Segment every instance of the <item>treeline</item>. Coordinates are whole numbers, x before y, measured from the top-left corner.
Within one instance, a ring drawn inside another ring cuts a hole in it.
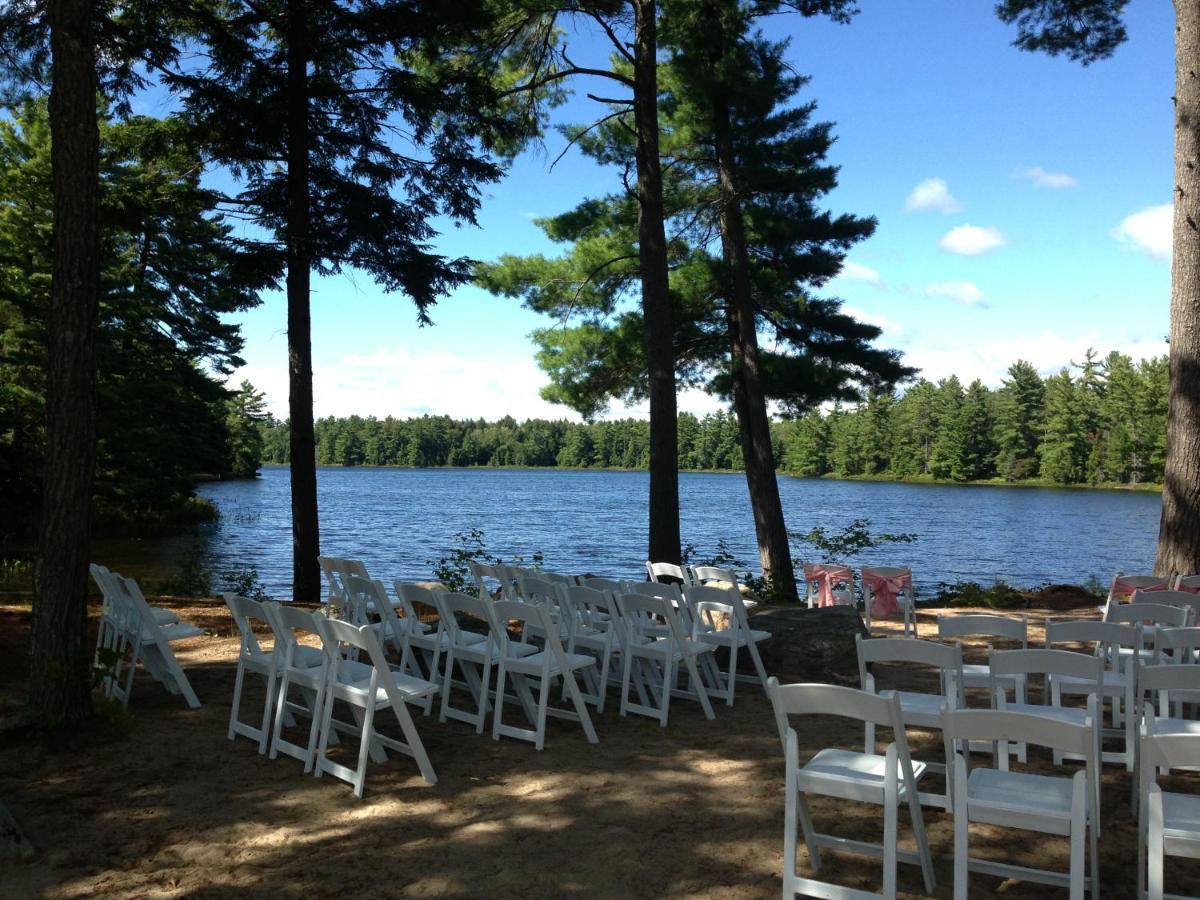
[[[965,388],[956,376],[934,383],[921,379],[902,394],[875,394],[857,408],[814,412],[782,426],[781,469],[797,475],[878,476],[902,479],[924,477],[962,481],[1001,479],[1008,481],[1038,480],[1058,484],[1081,484],[1161,482],[1166,449],[1168,366],[1165,356],[1137,362],[1115,351],[1100,359],[1090,350],[1084,361],[1043,379],[1029,362],[1019,361],[1010,366],[1000,389],[989,389],[977,380]]]
[[[771,423],[775,457],[782,473],[805,476],[924,478],[969,481],[996,479],[1071,484],[1161,482],[1166,441],[1167,363],[1165,356],[1137,362],[1115,351],[1102,359],[1090,351],[1083,362],[1044,379],[1028,361],[1014,362],[1000,388],[990,389],[977,380],[965,387],[954,375],[935,383],[921,379],[901,393],[875,393],[857,407],[813,411],[800,418]],[[637,418],[585,423],[536,419],[519,422],[509,416],[494,422],[435,416],[405,419],[350,416],[316,421],[318,464],[348,466],[489,466],[646,468],[649,455],[648,423]],[[679,415],[679,468],[689,470],[736,470],[743,467],[736,420],[732,414],[721,412],[703,416]],[[264,462],[288,463],[288,425],[270,419],[262,427]]]
[[[582,424],[559,420],[534,419],[520,422],[509,416],[494,422],[435,416],[405,419],[350,416],[346,418],[323,418],[316,421],[317,460],[320,465],[355,465],[432,467],[443,466],[506,466],[588,468],[647,468],[649,461],[649,425],[645,420],[627,419]],[[731,414],[720,412],[700,418],[687,413],[679,416],[679,466],[685,469],[739,469],[742,464],[736,421]],[[263,425],[263,459],[269,463],[288,463],[288,431],[286,423],[271,421]]]

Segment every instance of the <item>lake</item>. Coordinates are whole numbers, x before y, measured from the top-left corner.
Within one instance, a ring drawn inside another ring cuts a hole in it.
[[[646,472],[485,469],[319,468],[318,473],[322,552],[364,560],[375,578],[427,579],[432,564],[455,544],[454,534],[477,526],[485,532],[488,551],[504,558],[543,552],[548,570],[644,578],[647,478]],[[1114,571],[1137,572],[1151,569],[1162,501],[1150,492],[882,483],[780,477],[781,495],[790,530],[806,531],[818,525],[834,532],[858,517],[870,518],[873,532],[911,532],[919,535],[916,543],[891,545],[862,555],[854,564],[911,565],[919,592],[931,596],[939,583],[970,579],[989,584],[998,578],[1022,587],[1052,582],[1082,583],[1093,577],[1107,583]],[[205,483],[198,491],[221,509],[221,525],[205,529],[201,538],[213,571],[254,565],[269,594],[290,597],[291,547],[288,471],[268,467],[257,480]],[[680,473],[681,524],[684,542],[695,545],[697,560],[712,555],[722,538],[739,558],[758,565],[753,523],[743,474]],[[100,544],[94,549],[98,561],[148,575],[175,560],[196,538]]]

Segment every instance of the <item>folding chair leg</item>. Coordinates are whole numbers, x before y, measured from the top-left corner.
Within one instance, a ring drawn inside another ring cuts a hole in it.
[[[748,650],[765,694],[767,688],[769,677],[757,648],[756,642],[751,638],[748,642]]]
[[[536,732],[535,748],[540,751],[544,748],[544,744],[550,687],[552,680],[548,675],[542,674],[538,700],[537,715],[535,728]]]
[[[691,677],[695,683],[695,692],[708,720],[715,720],[715,714],[710,703],[705,689],[699,677],[694,656],[689,654],[685,656],[684,661]]]
[[[1085,853],[1087,825],[1086,805],[1088,801],[1086,796],[1079,796],[1081,790],[1075,790],[1075,803],[1076,809],[1071,821],[1070,848],[1069,893],[1071,900],[1084,900],[1085,867]],[[1082,790],[1087,791],[1085,786]]]
[[[592,721],[577,685],[572,672],[568,670],[563,673],[564,682],[589,743],[599,743]]]
[[[234,692],[227,734],[227,740],[235,740],[235,727],[238,721],[240,706],[241,696],[244,684],[245,672],[245,667],[243,661],[239,660],[236,672]]]
[[[406,706],[402,704],[397,708],[393,708],[408,747],[425,781],[429,784],[436,784],[438,779],[410,714]]]
[[[373,737],[373,721],[375,709],[374,702],[369,702],[360,720],[361,736],[357,768],[354,783],[354,791],[356,798],[361,799],[364,791],[368,757],[372,753]],[[331,696],[329,701],[331,710],[333,705],[333,697]]]
[[[660,719],[660,727],[666,727],[668,720],[670,700],[676,677],[674,659],[669,654],[663,665],[663,687],[661,696]]]
[[[1148,832],[1146,836],[1148,863],[1148,900],[1162,900],[1164,892],[1164,846],[1162,796],[1160,792],[1152,789],[1147,801],[1147,810],[1149,822]]]

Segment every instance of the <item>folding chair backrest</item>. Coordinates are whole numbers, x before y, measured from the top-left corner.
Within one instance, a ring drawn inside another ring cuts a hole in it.
[[[488,583],[489,580],[497,583],[498,590],[506,595],[509,591],[509,579],[506,567],[501,564],[489,564],[471,560],[467,564],[479,590],[491,594],[493,590]]]
[[[563,587],[563,593],[567,602],[584,624],[599,630],[609,630],[619,626],[621,620],[614,594],[609,591],[599,590],[581,585],[569,585]]]
[[[558,584],[538,577],[521,576],[516,579],[516,593],[520,599],[525,599],[526,601],[557,606],[561,600]]]
[[[235,624],[241,637],[240,654],[249,657],[263,657],[271,655],[264,651],[253,630],[253,622],[259,622],[271,628],[271,621],[261,602],[231,593],[225,593],[223,597],[231,612]]]
[[[1166,628],[1156,628],[1154,638],[1156,657],[1163,661],[1192,664],[1200,662],[1200,627]]]
[[[723,585],[734,588],[739,586],[738,578],[734,570],[713,566],[693,566],[689,568],[691,584],[696,585],[703,585],[709,582],[717,582],[719,586]]]
[[[618,598],[618,604],[630,639],[635,642],[652,641],[661,635],[661,627],[664,623],[669,627],[672,637],[677,643],[682,644],[683,636],[678,617],[672,604],[666,599],[635,594],[621,594]]]
[[[1113,604],[1108,607],[1104,618],[1107,622],[1143,624],[1170,627],[1182,627],[1188,624],[1189,609],[1185,608],[1147,603],[1134,602],[1127,604]]]
[[[1148,777],[1153,778],[1156,770],[1162,768],[1200,768],[1200,733],[1155,733],[1152,715],[1148,714],[1147,723],[1147,733],[1142,737],[1140,746],[1142,771],[1147,773]]]
[[[435,591],[431,588],[421,585],[406,583],[396,579],[393,586],[411,633],[422,634],[426,632],[429,626],[421,621],[419,607],[432,611],[436,616],[438,609],[434,597]]]
[[[1136,625],[1089,620],[1078,620],[1056,621],[1047,620],[1045,626],[1045,646],[1052,649],[1056,644],[1071,643],[1094,644],[1097,651],[1104,657],[1110,669],[1115,670],[1120,668],[1119,647],[1138,651],[1142,649],[1143,635],[1141,628]]]
[[[581,576],[577,579],[579,584],[585,586],[598,590],[609,591],[618,594],[623,592],[624,586],[623,582],[617,580],[599,576]]]
[[[1200,666],[1168,663],[1160,663],[1142,666],[1138,673],[1138,682],[1137,686],[1140,697],[1144,698],[1148,694],[1157,695],[1162,715],[1167,715],[1168,704],[1172,700],[1195,702],[1200,696]]]
[[[676,605],[684,598],[679,584],[652,581],[650,582],[625,582],[617,589],[619,593],[631,593],[668,600]]]
[[[386,673],[390,671],[378,637],[369,625],[358,625],[342,620],[317,615],[314,619],[318,634],[321,638],[327,657],[334,663],[335,671],[342,661],[341,644],[361,652],[357,656],[364,652],[377,673]]]
[[[543,570],[537,570],[536,577],[549,582],[566,586],[571,586],[577,584],[576,577]]]
[[[1102,684],[1105,665],[1105,658],[1077,652],[1057,649],[1035,649],[992,651],[989,658],[990,671],[995,676],[1022,675],[1037,675],[1064,676],[1084,679]]]
[[[371,607],[375,607],[375,614],[379,615],[379,593],[383,593],[383,603],[391,605],[386,595],[386,591],[381,584],[357,575],[347,575],[343,581],[345,596],[345,605],[338,617],[355,625],[367,624],[370,619]]]
[[[1173,587],[1177,591],[1182,591],[1194,593],[1200,593],[1200,574],[1194,575],[1178,576]]]
[[[494,618],[492,626],[496,631],[502,647],[506,647],[509,639],[507,627],[509,623],[514,621],[520,624],[522,631],[531,625],[540,630],[551,656],[561,663],[563,652],[557,630],[547,614],[545,607],[536,604],[514,600],[501,600],[489,605],[487,609]]]
[[[1028,623],[1024,616],[1017,618],[986,614],[939,615],[937,619],[939,640],[944,642],[954,638],[971,637],[997,638],[1020,644],[1023,649],[1028,644]]]
[[[700,585],[686,588],[683,593],[694,619],[699,619],[700,604],[705,604],[709,609],[726,606],[740,627],[749,628],[748,617],[740,591],[735,587],[719,587],[711,585]]]
[[[682,586],[690,585],[690,579],[687,572],[680,566],[672,563],[647,561],[646,566],[651,581],[660,581],[664,579],[671,579]]]
[[[781,742],[785,739],[788,726],[788,715],[826,715],[852,719],[894,729],[897,742],[903,739],[904,735],[899,699],[895,695],[885,698],[873,693],[849,687],[819,683],[805,683],[782,685],[773,675],[768,681],[767,692],[770,697]]]
[[[1197,621],[1197,615],[1200,611],[1200,594],[1186,591],[1174,590],[1161,590],[1157,591],[1139,591],[1134,594],[1132,602],[1136,604],[1151,604],[1163,606],[1176,606],[1185,608],[1190,612],[1188,624],[1193,626]]]
[[[440,616],[452,643],[458,645],[462,644],[462,629],[458,620],[459,615],[467,616],[482,625],[486,629],[483,633],[491,635],[492,627],[492,619],[488,611],[488,606],[492,601],[456,592],[435,592],[434,596]]]
[[[1003,710],[963,709],[948,709],[943,712],[942,721],[948,760],[952,758],[954,745],[967,741],[1021,743],[1032,744],[1061,752],[1081,755],[1091,761],[1095,735],[1092,725],[1056,720],[1043,715]],[[1096,699],[1092,695],[1088,701],[1088,712],[1093,719],[1097,714]],[[1007,756],[1002,749],[1001,758],[1006,760]]]
[[[133,626],[137,621],[144,625],[155,626],[153,615],[150,610],[149,604],[135,579],[117,575],[116,578],[119,584],[124,588],[124,592],[130,604],[130,612],[133,618],[129,625]]]

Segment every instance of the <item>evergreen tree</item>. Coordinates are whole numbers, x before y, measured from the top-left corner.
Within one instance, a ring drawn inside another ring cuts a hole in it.
[[[1078,386],[1071,377],[1068,369],[1064,368],[1057,375],[1047,379],[1045,397],[1044,437],[1040,449],[1042,478],[1062,484],[1077,483],[1085,479],[1088,450],[1085,438],[1083,401]]]
[[[997,438],[998,451],[997,466],[999,475],[1009,481],[1036,478],[1039,472],[1038,448],[1041,440],[1043,427],[1044,387],[1042,379],[1030,362],[1019,360],[1008,368],[1008,379],[1004,382],[997,399]]]
[[[790,439],[785,445],[783,460],[783,469],[789,473],[809,477],[818,477],[830,471],[831,436],[828,418],[817,409],[809,412],[799,419]]]
[[[963,414],[964,396],[962,385],[956,375],[938,382],[936,402],[937,433],[930,450],[929,472],[934,478],[945,479],[960,477],[965,452],[966,439]]]
[[[956,480],[971,481],[988,479],[995,474],[995,449],[990,393],[980,380],[976,379],[968,387],[964,397],[957,429],[960,436],[959,456],[951,474]]]

